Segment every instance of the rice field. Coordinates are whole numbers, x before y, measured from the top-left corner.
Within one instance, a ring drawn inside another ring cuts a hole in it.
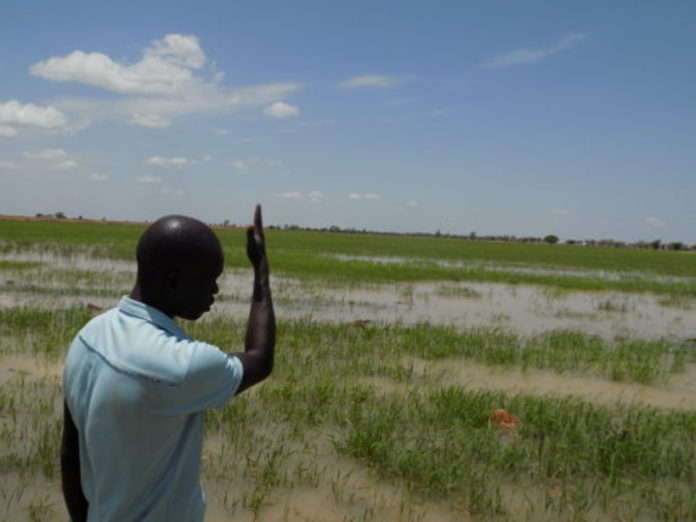
[[[208,413],[203,480],[208,498],[208,521],[276,521],[696,521],[696,258],[693,253],[475,242],[443,238],[269,230],[267,236],[278,327],[276,370],[269,380],[234,400],[228,408]],[[68,521],[60,492],[58,457],[62,417],[61,367],[69,342],[83,323],[130,291],[135,271],[133,252],[142,225],[0,221],[0,521]],[[251,286],[241,229],[218,229],[227,256],[220,295],[212,311],[197,322],[183,324],[191,334],[233,352],[241,348]],[[490,414],[503,408],[520,422],[502,430]]]

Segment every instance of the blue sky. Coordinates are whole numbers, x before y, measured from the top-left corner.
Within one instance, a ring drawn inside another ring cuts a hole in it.
[[[189,214],[210,222],[248,223],[255,203],[263,203],[266,223],[351,227],[379,230],[528,235],[558,234],[562,239],[679,240],[696,244],[696,68],[694,64],[696,3],[689,1],[525,1],[336,1],[60,2],[3,0],[0,15],[0,213],[25,215],[62,211],[71,216],[141,220],[172,213]]]

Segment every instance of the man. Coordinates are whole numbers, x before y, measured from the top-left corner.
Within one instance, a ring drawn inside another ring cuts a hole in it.
[[[256,207],[253,225],[247,231],[247,254],[254,270],[253,294],[243,353],[226,354],[216,347],[190,338],[171,320],[175,317],[195,320],[209,310],[219,289],[216,282],[223,269],[223,250],[214,232],[200,221],[184,216],[167,216],[153,223],[140,238],[137,249],[137,280],[132,292],[113,309],[91,320],[78,334],[70,348],[64,367],[64,426],[61,457],[63,493],[72,520],[96,522],[163,521],[203,521],[206,500],[200,484],[204,410],[226,406],[233,396],[266,378],[272,371],[275,340],[275,323],[260,206]]]

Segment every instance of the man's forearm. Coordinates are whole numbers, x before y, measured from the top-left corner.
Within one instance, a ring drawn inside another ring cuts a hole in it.
[[[255,273],[252,300],[247,328],[245,347],[245,352],[255,352],[263,354],[262,358],[267,360],[269,372],[272,368],[274,353],[276,324],[267,268],[263,270],[256,270]]]
[[[269,376],[273,369],[276,327],[274,312],[269,282],[267,265],[264,270],[255,270],[255,275],[252,301],[247,326],[245,344],[245,352],[235,354],[242,362],[244,369],[242,380],[237,391],[238,394]]]
[[[70,517],[73,522],[83,522],[87,520],[88,507],[88,503],[84,495],[81,484],[81,477],[79,451],[79,442],[78,433],[67,406],[64,402],[64,419],[63,434],[61,450],[61,468],[62,488],[63,494]]]

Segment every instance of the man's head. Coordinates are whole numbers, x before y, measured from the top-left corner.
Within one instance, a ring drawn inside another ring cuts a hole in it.
[[[153,306],[171,317],[177,316],[187,319],[197,319],[208,310],[214,301],[213,297],[218,291],[216,280],[223,271],[223,252],[218,238],[208,226],[193,218],[177,215],[170,215],[161,218],[153,223],[143,234],[138,242],[137,253],[138,273],[136,287],[132,295],[149,305]]]

